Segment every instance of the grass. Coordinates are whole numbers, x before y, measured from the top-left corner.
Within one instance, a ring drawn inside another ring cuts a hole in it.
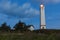
[[[0,40],[60,40],[60,34],[53,33],[49,34],[47,34],[35,33],[28,32],[26,33],[0,33]]]
[[[40,30],[38,31],[39,30],[32,32],[22,32],[24,33],[12,32],[13,33],[9,32],[8,33],[6,32],[0,32],[0,40],[60,40],[60,30]]]

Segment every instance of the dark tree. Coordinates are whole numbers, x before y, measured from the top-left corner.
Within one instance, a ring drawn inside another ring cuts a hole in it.
[[[15,31],[23,32],[25,29],[26,24],[23,22],[19,21],[14,27]]]
[[[0,28],[2,32],[7,32],[11,30],[10,26],[7,26],[6,22],[5,24],[4,22],[1,26],[1,28]]]

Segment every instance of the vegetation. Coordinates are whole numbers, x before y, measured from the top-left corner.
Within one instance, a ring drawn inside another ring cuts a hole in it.
[[[50,29],[43,30],[42,28],[42,30],[38,30],[30,31],[26,28],[28,28],[26,24],[22,22],[18,21],[20,22],[16,23],[16,24],[13,28],[15,29],[11,29],[10,26],[9,26],[5,23],[3,23],[0,27],[0,40],[60,40],[60,30]]]
[[[14,27],[16,32],[17,31],[23,32],[25,30],[26,24],[19,21]]]
[[[36,34],[38,33],[34,33],[30,32],[32,33],[28,32],[26,33],[3,33],[1,34],[0,32],[0,40],[60,40],[60,35],[55,33],[49,34],[50,35],[46,34],[42,34],[40,33]]]
[[[11,29],[9,25],[8,27],[6,23],[3,23],[0,28],[0,31],[3,32],[9,32]]]
[[[23,22],[20,21],[17,23],[16,24],[13,28],[12,30],[11,27],[6,24],[8,23],[3,23],[0,27],[0,32],[13,32],[11,31],[15,32],[13,31],[18,32],[23,32],[29,29],[28,28],[27,26],[29,25],[27,25]]]

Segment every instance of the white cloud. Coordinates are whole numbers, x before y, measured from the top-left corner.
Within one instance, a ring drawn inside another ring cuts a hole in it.
[[[34,8],[32,8],[30,3],[25,3],[21,6],[20,6],[16,3],[12,3],[9,1],[4,1],[6,2],[1,2],[0,5],[0,14],[1,12],[9,15],[16,16],[23,18],[26,17],[30,17],[35,16],[39,14],[39,10],[37,10]]]
[[[59,3],[60,1],[60,0],[31,0],[36,3],[42,3],[40,2],[47,3]]]
[[[60,0],[52,0],[52,2],[59,3],[60,1]]]

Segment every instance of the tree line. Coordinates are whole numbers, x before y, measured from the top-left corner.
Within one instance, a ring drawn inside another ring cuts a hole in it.
[[[0,32],[22,32],[29,31],[28,28],[29,24],[27,27],[26,23],[19,21],[20,22],[16,23],[14,27],[13,28],[12,30],[11,27],[7,25],[7,23],[6,22],[1,25],[0,28]]]

